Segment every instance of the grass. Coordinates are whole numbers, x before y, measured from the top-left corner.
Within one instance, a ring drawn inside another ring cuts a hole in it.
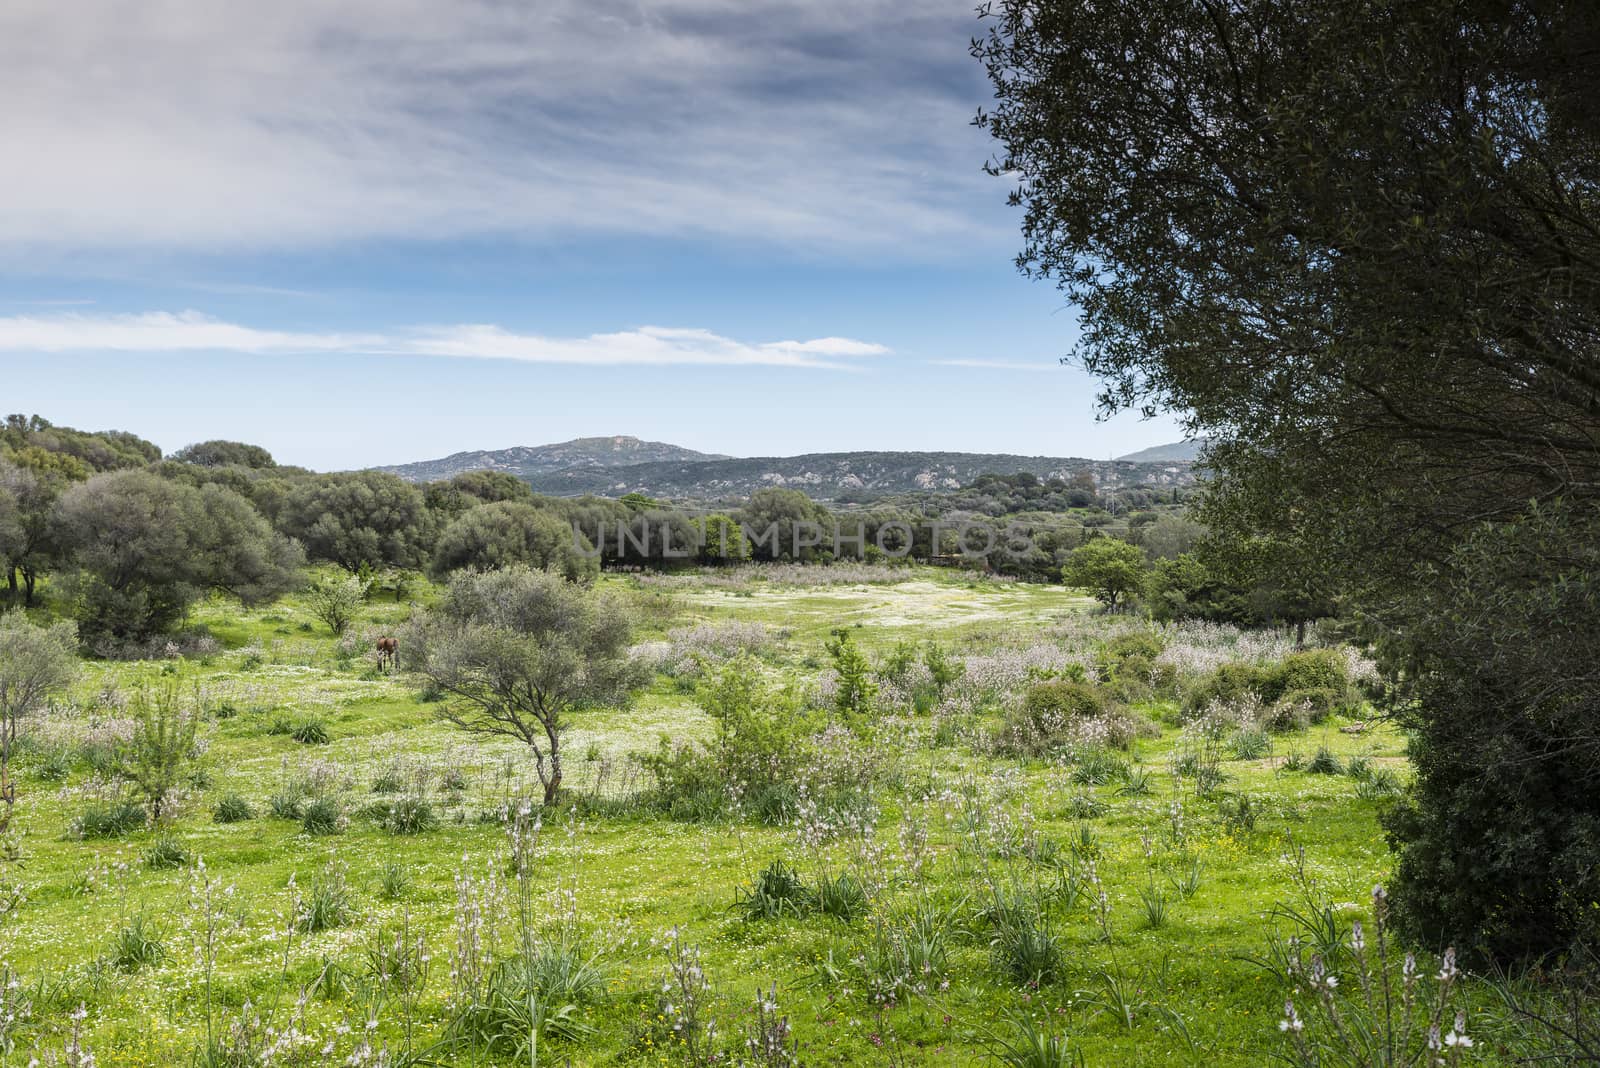
[[[1176,727],[1072,767],[998,757],[971,742],[999,719],[999,708],[981,709],[935,744],[931,717],[914,720],[883,747],[898,753],[898,786],[881,794],[869,842],[847,834],[805,849],[788,827],[732,822],[678,823],[613,804],[635,784],[628,754],[712,736],[712,724],[681,685],[663,676],[629,709],[578,712],[566,739],[568,806],[544,814],[536,911],[544,919],[567,892],[606,956],[535,958],[496,973],[492,1008],[475,1024],[496,1035],[530,1024],[521,992],[545,990],[550,1064],[663,1063],[640,1021],[662,987],[661,934],[675,928],[699,946],[717,1018],[734,1027],[756,991],[773,985],[810,1064],[881,1065],[889,1035],[908,1063],[961,1065],[999,1057],[1017,1064],[1261,1065],[1280,1050],[1281,987],[1246,958],[1260,955],[1270,910],[1291,893],[1284,857],[1292,833],[1334,901],[1360,902],[1391,865],[1376,816],[1406,775],[1402,737],[1378,726],[1357,737],[1328,728],[1227,747],[1226,784],[1207,797],[1168,772],[1180,743]],[[432,951],[432,972],[412,991],[423,1044],[442,1038],[459,877],[506,880],[499,809],[534,783],[525,750],[510,740],[472,739],[450,728],[404,675],[381,676],[347,656],[295,599],[254,611],[213,599],[194,613],[223,646],[203,660],[89,663],[73,697],[86,707],[101,690],[169,680],[227,710],[206,725],[207,787],[190,789],[176,818],[151,831],[138,807],[103,798],[87,761],[52,760],[51,781],[23,779],[18,806],[27,901],[0,929],[4,962],[32,988],[55,990],[18,1048],[58,1049],[65,1015],[83,1001],[85,1038],[103,1065],[189,1064],[206,1031],[203,977],[194,962],[192,886],[202,871],[229,889],[213,978],[219,1006],[294,1004],[299,987],[331,974],[359,977],[402,915]],[[860,646],[876,657],[899,641],[934,638],[959,652],[1033,633],[1070,635],[1100,626],[1085,600],[1059,588],[993,583],[956,573],[917,571],[891,586],[673,590],[688,622],[762,622],[791,634],[764,663],[776,677],[813,679],[830,626],[856,626]],[[986,869],[1013,869],[1043,886],[1042,912],[998,930],[982,922],[973,889]],[[158,941],[162,952],[138,963],[136,979],[106,978],[93,963],[113,956],[107,936],[128,927],[124,901],[136,901],[162,928],[127,938]],[[349,1052],[350,996],[308,999],[305,1032]],[[1150,976],[1130,1017],[1082,1007],[1107,976]],[[1340,769],[1364,757],[1365,777],[1286,770],[1287,754],[1324,749]],[[366,804],[406,805],[416,768],[433,772],[423,805],[392,821],[359,817]],[[381,600],[369,604],[353,631],[397,629],[410,608]],[[961,830],[961,784],[973,784],[991,810],[988,824]],[[1082,868],[1091,861],[1106,896],[1107,942]],[[907,830],[925,831],[921,875],[907,874]],[[1023,848],[983,845],[1000,812]],[[301,903],[287,951],[283,934],[291,876]],[[188,859],[179,867],[145,866],[144,856],[174,847]],[[384,1012],[379,1033],[396,1046],[404,1039],[398,1012]],[[459,1063],[508,1063],[509,1038],[487,1053]],[[892,1005],[870,1001],[870,989],[897,990]],[[296,741],[294,728],[314,722],[322,735]],[[86,726],[60,724],[59,737],[80,740]],[[1248,796],[1249,820],[1227,805]]]

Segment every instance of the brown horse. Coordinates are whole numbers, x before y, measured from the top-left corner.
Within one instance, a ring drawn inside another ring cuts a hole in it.
[[[393,669],[396,663],[398,648],[398,642],[396,638],[388,636],[377,638],[376,647],[379,671]]]

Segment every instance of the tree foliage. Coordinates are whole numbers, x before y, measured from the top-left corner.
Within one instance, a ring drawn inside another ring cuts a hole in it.
[[[587,538],[555,514],[518,501],[502,501],[471,508],[444,529],[434,550],[432,568],[436,577],[466,568],[489,570],[519,565],[553,571],[572,581],[593,579],[600,565]]]
[[[302,557],[297,547],[276,533],[244,499],[216,485],[198,489],[166,481],[147,471],[130,470],[99,475],[64,492],[55,510],[51,524],[64,561],[73,571],[69,578],[73,605],[85,641],[140,639],[170,628],[201,593],[212,590],[230,593],[248,605],[265,602],[299,585]]]
[[[374,470],[317,477],[294,486],[283,502],[277,521],[280,529],[299,540],[310,557],[335,563],[354,574],[364,567],[420,568],[426,565],[436,531],[421,490],[394,475]]]
[[[1600,744],[1557,730],[1541,697],[1559,677],[1573,708],[1592,708],[1591,674],[1570,643],[1554,642],[1535,664],[1500,660],[1502,700],[1465,699],[1477,675],[1459,643],[1419,618],[1474,618],[1470,642],[1482,651],[1521,646],[1540,620],[1536,602],[1512,594],[1511,579],[1553,597],[1573,580],[1562,538],[1524,538],[1525,524],[1564,526],[1569,542],[1593,537],[1600,479],[1600,127],[1593,104],[1593,43],[1600,35],[1600,8],[1554,3],[1200,2],[1161,0],[1136,5],[1017,0],[993,6],[988,30],[972,47],[995,85],[996,105],[977,119],[1001,144],[991,169],[1014,183],[1013,201],[1024,208],[1022,269],[1058,281],[1083,312],[1076,358],[1105,379],[1104,407],[1177,408],[1212,439],[1205,459],[1213,474],[1199,517],[1221,539],[1269,538],[1280,561],[1314,563],[1406,662],[1421,771],[1411,815],[1393,825],[1404,873],[1396,910],[1412,935],[1524,957],[1600,934],[1596,917],[1561,907],[1570,888],[1560,834],[1496,834],[1493,846],[1517,857],[1519,893],[1507,897],[1500,870],[1476,863],[1473,845],[1492,833],[1460,791],[1477,779],[1548,800],[1551,825],[1574,828],[1597,820],[1593,791],[1569,789],[1600,774]],[[1518,540],[1534,555],[1513,568],[1471,546]],[[1424,897],[1448,882],[1452,891],[1435,906]]]
[[[407,663],[451,698],[443,715],[465,731],[510,737],[528,746],[548,804],[558,797],[563,777],[562,739],[570,711],[583,707],[622,704],[643,680],[641,667],[627,654],[631,629],[625,604],[610,594],[595,592],[547,572],[519,567],[491,572],[461,572],[454,577],[437,609],[414,620],[400,644]]]
[[[25,718],[42,710],[51,698],[63,691],[75,678],[78,666],[76,628],[69,622],[57,623],[47,628],[32,625],[21,611],[0,613],[0,834],[9,829],[16,793],[11,768],[20,724]]]
[[[1096,537],[1071,552],[1062,571],[1063,580],[1067,585],[1087,590],[1110,610],[1116,610],[1129,595],[1136,594],[1144,587],[1146,571],[1144,555],[1140,548],[1122,540],[1109,537]]]

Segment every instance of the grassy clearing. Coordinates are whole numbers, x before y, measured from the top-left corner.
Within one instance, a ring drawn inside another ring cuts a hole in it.
[[[545,929],[579,930],[601,974],[539,1049],[547,1063],[675,1063],[682,1058],[659,995],[670,979],[666,932],[697,948],[711,986],[705,1007],[727,1034],[755,1024],[757,991],[772,991],[811,1064],[964,1064],[984,1061],[1024,1018],[1069,1040],[1090,1064],[1262,1064],[1278,1048],[1283,989],[1249,958],[1263,953],[1269,913],[1290,891],[1289,838],[1305,846],[1315,878],[1350,917],[1359,916],[1390,862],[1376,821],[1382,798],[1364,797],[1352,776],[1289,769],[1319,751],[1404,773],[1402,739],[1381,728],[1345,734],[1345,719],[1270,739],[1270,753],[1220,761],[1223,780],[1208,797],[1175,771],[1195,741],[1171,725],[1121,756],[1138,773],[1096,781],[1062,762],[1006,759],[964,740],[998,718],[983,708],[945,729],[936,715],[883,724],[874,745],[890,759],[896,788],[878,791],[874,824],[831,836],[746,822],[676,823],[615,806],[643,781],[627,755],[711,732],[686,683],[661,674],[633,710],[579,714],[567,742],[574,804],[544,815],[532,880]],[[461,876],[504,878],[507,833],[497,814],[531,779],[514,744],[472,740],[437,720],[438,705],[406,678],[376,672],[368,639],[402,619],[409,606],[374,602],[342,649],[292,600],[255,614],[213,601],[197,616],[222,645],[208,656],[90,665],[68,711],[37,726],[16,812],[27,902],[5,920],[0,954],[31,992],[32,1012],[5,1064],[27,1064],[29,1049],[62,1050],[82,1004],[81,1036],[103,1065],[185,1064],[205,1038],[208,981],[219,1034],[245,1009],[304,1035],[299,1063],[334,1063],[368,1030],[391,1048],[426,1048],[444,1035]],[[936,638],[961,652],[1020,635],[1095,634],[1087,601],[1062,591],[918,571],[897,585],[675,590],[684,611],[642,637],[666,642],[671,627],[737,621],[782,631],[761,654],[775,677],[809,680],[818,674],[826,632],[845,625],[876,655],[903,639]],[[117,730],[114,690],[172,684],[210,709],[202,778],[188,785],[181,817],[163,829],[80,841],[74,821],[114,793],[94,766],[95,746]],[[1100,908],[1085,883],[1045,917],[1055,949],[1043,974],[1014,963],[984,920],[1006,888],[1081,881],[1087,860],[1107,897]],[[853,870],[872,883],[869,906],[834,915],[806,906],[751,920],[734,907],[764,869],[781,859],[811,888]],[[427,946],[423,981],[378,1003],[362,981],[374,945],[402,930]],[[307,792],[333,799],[344,818],[337,834],[310,833],[308,820],[273,814],[284,797]],[[434,818],[416,833],[392,833],[363,809],[424,797]],[[214,969],[195,950],[207,878],[220,898]],[[297,920],[333,880],[344,901],[325,924]],[[436,1049],[438,1063],[511,1063],[510,1053]],[[327,742],[298,742],[290,726],[317,719]],[[252,818],[214,818],[219,801],[242,798]],[[145,862],[158,841],[186,858],[169,867]],[[1143,712],[1170,719],[1176,709],[1146,702]]]

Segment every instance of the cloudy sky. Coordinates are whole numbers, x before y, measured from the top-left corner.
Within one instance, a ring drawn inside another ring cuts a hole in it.
[[[1017,218],[981,165],[991,149],[969,121],[987,91],[966,44],[977,28],[968,0],[647,0],[277,0],[7,1],[0,9],[0,114],[9,147],[0,185],[0,407],[83,427],[132,429],[168,448],[220,436],[265,444],[280,460],[331,469],[421,459],[456,451],[624,433],[744,456],[858,448],[916,448],[1106,456],[1179,437],[1171,420],[1093,422],[1093,380],[1055,361],[1072,343],[1076,314],[1051,287],[1016,276]]]

